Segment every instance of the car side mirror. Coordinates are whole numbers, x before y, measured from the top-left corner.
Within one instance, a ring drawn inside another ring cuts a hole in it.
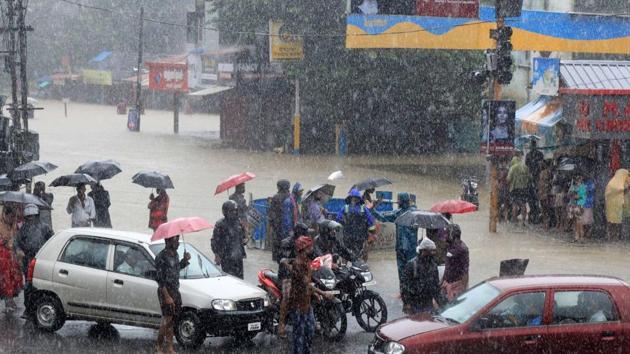
[[[492,322],[489,318],[485,317],[481,317],[471,326],[471,330],[477,332],[491,327]]]

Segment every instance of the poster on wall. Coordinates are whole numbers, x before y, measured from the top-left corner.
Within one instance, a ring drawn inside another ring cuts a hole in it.
[[[489,100],[483,102],[482,115],[482,130],[480,151],[487,154],[496,155],[508,154],[514,151],[515,127],[516,104],[515,101],[505,100]]]
[[[554,96],[558,96],[560,77],[560,59],[554,58],[534,58],[533,67],[533,73],[532,86],[534,93],[539,95]]]

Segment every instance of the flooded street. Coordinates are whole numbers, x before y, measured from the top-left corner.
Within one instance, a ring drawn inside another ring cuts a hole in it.
[[[407,191],[417,195],[419,208],[428,208],[438,201],[457,198],[460,190],[458,177],[470,171],[483,171],[483,158],[477,155],[413,157],[375,157],[295,156],[266,152],[238,151],[221,147],[218,137],[219,117],[212,115],[180,115],[180,135],[172,135],[172,112],[148,111],[142,118],[142,131],[138,133],[127,132],[125,116],[115,114],[115,107],[71,102],[68,107],[68,118],[64,117],[63,103],[55,101],[40,101],[43,111],[36,111],[36,119],[30,121],[30,128],[40,133],[40,159],[56,164],[60,168],[41,179],[48,183],[59,175],[71,173],[81,164],[91,159],[114,159],[122,165],[123,173],[103,183],[111,197],[111,218],[115,228],[148,233],[148,196],[152,191],[131,183],[131,177],[140,170],[156,170],[170,175],[176,189],[169,191],[171,203],[169,218],[184,216],[201,216],[213,222],[221,217],[221,205],[228,195],[213,196],[216,185],[227,176],[244,171],[254,172],[258,177],[247,184],[247,193],[252,193],[255,199],[270,196],[275,193],[276,181],[281,178],[302,183],[306,188],[324,181],[331,172],[341,169],[346,177],[338,181],[336,197],[342,196],[352,184],[368,177],[385,177],[395,182],[391,189],[395,192]],[[571,244],[569,234],[544,234],[538,229],[501,224],[497,234],[488,234],[487,190],[481,189],[481,212],[455,217],[463,231],[463,239],[470,249],[470,271],[471,285],[498,273],[500,260],[512,258],[530,258],[528,274],[576,273],[611,275],[630,280],[629,243],[599,243]],[[100,352],[124,351],[151,351],[155,331],[118,327],[118,334],[108,339],[88,337],[89,325],[71,322],[56,334],[31,338],[32,329],[22,327],[24,323],[2,313],[1,317],[11,335],[0,338],[0,352],[26,352],[38,348],[62,349],[65,353],[84,352],[83,344],[98,341]],[[391,319],[401,316],[401,305],[395,297],[398,288],[393,250],[375,252],[370,262],[378,284],[375,290],[382,294],[388,305]],[[329,348],[329,344],[316,340],[315,352],[346,353],[364,353],[372,335],[362,332],[353,318],[349,318],[348,336],[343,343]],[[258,347],[238,347],[229,340],[208,339],[206,346],[210,352],[278,352],[276,339],[261,335],[256,340]],[[74,192],[73,187],[48,188],[55,196],[53,216],[54,230],[59,231],[70,226],[70,218],[65,211],[66,202]],[[256,280],[256,271],[262,267],[276,268],[271,261],[270,253],[251,249],[245,263],[245,278],[253,284]],[[207,232],[185,237],[210,257],[210,236]]]

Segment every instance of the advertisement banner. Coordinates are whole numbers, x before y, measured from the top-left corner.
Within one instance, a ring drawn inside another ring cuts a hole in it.
[[[159,91],[178,91],[187,92],[189,87],[188,84],[188,73],[187,64],[183,63],[170,63],[154,62],[152,63],[146,63],[149,68],[149,89]]]
[[[539,95],[554,96],[558,96],[560,76],[560,59],[552,58],[534,58],[533,67],[533,73],[532,86],[534,93]]]
[[[515,127],[516,105],[515,101],[503,100],[489,100],[483,102],[482,115],[482,131],[480,152],[492,155],[502,155],[514,152]]]
[[[478,0],[419,0],[417,3],[417,14],[421,16],[443,17],[462,18],[478,18],[480,5]]]
[[[270,47],[270,61],[302,60],[304,56],[303,43],[303,37],[291,34],[282,22],[270,21],[269,24],[269,31],[270,35],[269,39]]]
[[[87,69],[83,69],[82,73],[83,83],[93,85],[112,86],[112,74],[110,71],[98,70]]]

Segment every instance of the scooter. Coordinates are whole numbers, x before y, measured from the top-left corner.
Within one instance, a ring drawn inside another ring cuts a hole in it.
[[[367,289],[367,287],[376,284],[368,265],[361,260],[354,260],[333,270],[337,281],[334,289],[340,291],[336,296],[340,299],[346,312],[354,315],[361,328],[368,332],[374,332],[378,327],[387,322],[387,316],[388,316],[386,303],[378,293]]]
[[[338,341],[344,337],[347,327],[347,319],[346,312],[340,300],[337,298],[330,300],[314,296],[312,302],[312,306],[316,322],[320,324],[322,335],[331,340]],[[259,287],[267,292],[270,299],[270,305],[272,309],[274,325],[272,326],[275,330],[279,322],[280,314],[280,305],[282,301],[282,297],[281,284],[277,274],[269,269],[261,269],[258,273]],[[335,275],[330,267],[324,265],[322,258],[327,256],[317,257],[311,264],[311,267],[314,271],[312,277],[313,282],[316,287],[324,291],[332,291],[334,294],[335,280]]]
[[[479,207],[479,203],[478,186],[479,182],[476,178],[472,177],[468,177],[463,179],[461,183],[462,189],[462,193],[460,199],[471,203]]]

